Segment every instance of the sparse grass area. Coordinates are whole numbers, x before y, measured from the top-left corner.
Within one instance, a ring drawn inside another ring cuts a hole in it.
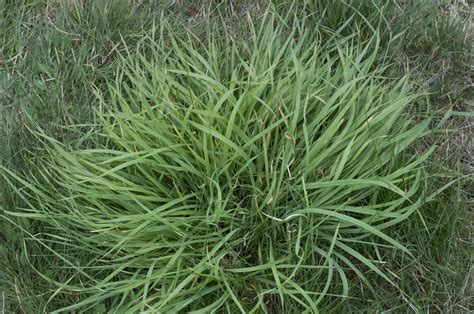
[[[70,307],[101,311],[112,308],[135,311],[157,309],[172,311],[211,306],[222,310],[293,311],[302,309],[349,312],[411,311],[458,312],[472,311],[472,163],[472,35],[469,27],[470,9],[463,1],[347,1],[311,1],[307,5],[276,2],[269,9],[267,1],[4,1],[0,1],[1,192],[0,197],[0,298],[7,311],[31,313]],[[261,17],[268,11],[281,13],[273,22],[274,28],[258,32],[258,25],[271,25]],[[421,158],[434,144],[438,147],[423,163]],[[375,125],[362,127],[370,117]]]

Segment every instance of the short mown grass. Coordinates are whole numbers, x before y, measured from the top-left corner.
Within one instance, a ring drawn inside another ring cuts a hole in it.
[[[470,93],[458,75],[468,75],[469,50],[462,20],[425,10],[438,4],[392,6],[388,2],[376,1],[372,7],[358,2],[338,3],[327,1],[292,6],[300,13],[293,17],[281,3],[268,8],[266,3],[164,3],[157,6],[116,1],[114,11],[106,1],[93,3],[24,1],[6,3],[3,13],[2,86],[2,190],[0,288],[7,309],[28,312],[57,310],[114,311],[180,311],[203,310],[282,312],[302,311],[469,310],[469,259],[467,201],[470,181],[466,177],[466,159],[461,142],[446,155],[438,153],[449,147],[457,121],[451,116],[464,110]],[[434,24],[438,35],[428,34],[417,25],[417,18]],[[454,60],[447,74],[430,65],[442,64],[447,57]],[[456,41],[446,39],[447,30],[454,32]],[[426,84],[421,81],[428,77],[437,77]]]

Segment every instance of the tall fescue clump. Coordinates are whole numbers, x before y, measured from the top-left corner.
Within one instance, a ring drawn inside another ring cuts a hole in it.
[[[321,43],[318,29],[305,26],[305,21],[294,21],[291,25],[267,15],[253,30],[248,43],[234,42],[231,36],[210,35],[201,41],[191,35],[183,40],[167,32],[171,45],[164,44],[165,28],[161,28],[144,39],[139,47],[126,53],[116,80],[108,84],[108,91],[99,95],[102,105],[97,111],[95,125],[77,127],[86,134],[72,143],[60,143],[39,132],[47,151],[30,175],[21,176],[3,167],[2,174],[11,187],[26,204],[24,208],[6,208],[6,220],[16,216],[45,224],[47,232],[32,235],[24,247],[26,259],[36,253],[29,250],[30,242],[48,248],[59,272],[40,275],[57,286],[50,299],[72,296],[77,300],[62,310],[88,310],[99,307],[122,312],[229,311],[258,312],[311,310],[315,312],[330,300],[342,302],[351,296],[351,289],[374,289],[366,274],[375,272],[389,285],[394,278],[384,268],[383,250],[411,253],[384,232],[410,216],[423,204],[423,176],[420,165],[429,152],[417,158],[406,158],[405,149],[426,132],[427,121],[415,123],[405,111],[414,98],[405,79],[395,82],[382,77],[382,70],[374,67],[378,44],[376,35],[363,44],[335,35]]]

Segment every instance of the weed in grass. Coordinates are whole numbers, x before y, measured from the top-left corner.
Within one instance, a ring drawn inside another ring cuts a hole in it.
[[[63,151],[74,157],[68,161],[92,161],[102,158],[101,162],[113,158],[106,155],[97,157],[99,150],[84,158],[84,148],[102,147],[104,139],[97,134],[109,129],[118,130],[119,125],[107,124],[123,114],[116,102],[111,106],[111,100],[122,97],[126,104],[132,105],[135,97],[130,90],[134,83],[130,78],[148,79],[151,75],[149,67],[143,67],[144,61],[137,61],[137,67],[125,65],[137,58],[135,48],[139,44],[140,53],[146,57],[159,53],[170,58],[165,61],[156,56],[151,68],[163,71],[163,67],[171,64],[176,69],[195,71],[196,64],[186,50],[184,54],[190,64],[186,69],[186,62],[175,65],[169,59],[182,60],[182,56],[175,57],[172,46],[168,41],[172,38],[159,38],[158,48],[145,39],[146,44],[141,43],[141,29],[150,29],[154,21],[158,26],[162,17],[172,16],[173,31],[182,33],[177,37],[186,38],[186,32],[182,26],[189,27],[198,37],[202,45],[191,45],[193,50],[211,64],[223,66],[211,73],[198,67],[204,77],[214,78],[217,73],[222,84],[228,88],[230,72],[227,68],[234,69],[239,76],[251,77],[247,82],[263,88],[263,103],[272,103],[267,94],[276,90],[275,86],[270,87],[264,82],[255,82],[255,77],[241,70],[250,64],[261,70],[267,63],[261,63],[262,67],[254,66],[259,62],[249,56],[255,44],[253,31],[244,21],[247,11],[257,20],[269,3],[265,1],[252,2],[244,1],[214,3],[174,1],[149,4],[145,2],[133,4],[123,1],[112,1],[117,10],[111,10],[109,1],[82,2],[77,1],[59,2],[25,1],[0,1],[0,29],[2,44],[0,55],[2,91],[0,95],[2,103],[1,148],[2,164],[13,170],[21,172],[28,178],[36,178],[39,182],[30,182],[33,186],[38,185],[48,192],[49,202],[46,206],[48,210],[33,218],[15,217],[10,214],[1,218],[0,251],[0,290],[4,290],[8,311],[37,312],[46,309],[55,310],[86,300],[91,301],[86,307],[95,303],[95,311],[102,311],[119,303],[116,296],[106,297],[88,290],[92,285],[87,276],[95,275],[108,284],[106,294],[118,287],[123,287],[123,291],[116,290],[125,305],[139,307],[128,301],[139,295],[143,298],[145,288],[156,293],[155,287],[146,280],[148,273],[153,274],[159,270],[161,259],[152,265],[147,259],[158,251],[149,251],[141,258],[112,249],[111,244],[116,245],[123,234],[132,231],[114,225],[109,233],[106,229],[94,238],[98,241],[110,236],[106,245],[91,247],[94,240],[83,240],[91,234],[81,224],[68,228],[75,221],[87,222],[91,215],[80,217],[72,215],[76,219],[69,222],[66,215],[52,221],[50,209],[56,196],[67,194],[80,194],[84,199],[87,192],[67,191],[58,188],[57,180],[64,183],[76,184],[53,168],[44,173],[43,165],[57,165],[62,158],[56,160],[48,154]],[[340,247],[334,245],[332,257],[345,272],[350,293],[349,302],[343,302],[341,296],[342,282],[335,268],[332,280],[328,280],[329,272],[324,267],[317,271],[306,269],[299,264],[300,259],[286,265],[294,267],[296,273],[291,279],[309,291],[325,291],[325,280],[330,283],[325,296],[318,305],[321,310],[360,311],[406,310],[463,311],[472,307],[469,297],[469,281],[470,249],[467,244],[470,231],[465,209],[469,207],[469,187],[473,183],[463,179],[457,181],[436,197],[431,203],[420,208],[416,215],[383,230],[386,235],[405,245],[413,252],[417,252],[416,260],[399,250],[385,247],[373,237],[350,242],[349,246],[374,263],[383,273],[388,275],[396,287],[388,283],[361,261],[349,257],[348,261],[354,265],[353,269],[337,259],[344,258],[334,255],[340,252]],[[412,76],[411,81],[426,87],[432,93],[431,100],[437,108],[452,108],[457,116],[466,108],[466,102],[470,100],[469,87],[471,50],[463,16],[465,9],[461,10],[461,14],[451,14],[452,5],[439,5],[434,1],[398,1],[394,3],[386,1],[374,1],[372,6],[367,2],[350,1],[346,4],[332,1],[320,1],[308,4],[313,6],[296,10],[299,17],[306,15],[302,29],[320,30],[318,36],[320,49],[333,48],[327,50],[330,54],[327,60],[319,60],[327,67],[326,61],[333,61],[332,69],[342,69],[338,52],[334,47],[335,37],[340,36],[342,45],[347,48],[349,36],[356,44],[355,54],[366,43],[371,41],[374,31],[381,40],[380,45],[392,50],[380,49],[371,67],[377,68],[380,63],[395,61],[396,65],[403,65]],[[305,219],[299,217],[277,224],[278,220],[289,215],[301,191],[286,192],[288,187],[295,188],[289,174],[282,179],[282,195],[292,194],[281,198],[279,206],[273,208],[274,200],[264,208],[283,214],[270,217],[260,214],[247,221],[244,242],[252,238],[254,243],[260,243],[267,255],[248,258],[256,244],[248,244],[236,254],[227,254],[218,261],[209,262],[204,268],[208,270],[210,264],[223,271],[224,275],[218,272],[217,276],[198,276],[207,278],[207,283],[194,281],[182,289],[190,291],[197,286],[203,287],[209,282],[219,286],[215,291],[225,291],[223,298],[232,299],[230,291],[222,280],[226,278],[230,288],[237,279],[239,289],[233,294],[240,297],[240,288],[248,284],[256,273],[257,288],[277,286],[273,273],[274,263],[269,263],[251,273],[233,275],[228,280],[229,269],[238,268],[237,263],[242,260],[252,266],[269,259],[268,251],[264,244],[273,243],[275,254],[282,254],[281,243],[274,238],[286,232],[281,238],[288,242],[289,249],[284,253],[288,255],[296,249],[295,236],[300,237],[299,244],[301,253],[306,234],[299,235],[299,230],[307,225]],[[441,118],[434,121],[436,132],[424,139],[429,146],[434,143],[441,147],[430,159],[432,165],[428,172],[436,175],[430,178],[431,185],[425,187],[429,194],[462,175],[448,168],[454,166],[461,172],[468,173],[470,156],[464,152],[468,137],[467,119],[449,118],[449,112],[440,112]],[[236,213],[235,199],[242,199],[239,204],[244,204],[249,195],[262,198],[269,193],[268,183],[261,185],[258,176],[251,181],[251,175],[239,176],[250,172],[231,172],[237,168],[246,168],[236,156],[223,172],[233,174],[241,179],[232,185],[219,175],[210,176],[211,180],[203,181],[206,177],[197,179],[186,176],[179,181],[187,189],[191,183],[202,182],[197,188],[201,194],[214,201],[207,203],[206,212],[202,217],[208,218],[207,208],[219,203],[218,198],[220,188],[224,212],[230,207],[232,213]],[[149,170],[145,163],[157,164],[156,160],[145,154],[148,148],[132,153],[143,154],[137,162],[126,149],[133,146],[124,147],[116,144],[116,139],[106,143],[106,153],[116,153],[126,157],[101,165],[105,171],[114,170],[104,178],[119,185],[124,180],[109,176],[115,173],[126,174],[125,178],[138,185],[149,181],[149,177],[135,181],[142,173],[135,173],[140,169]],[[15,183],[14,188],[3,185],[0,198],[2,211],[22,212],[24,208],[40,209],[27,190],[14,190],[22,185]],[[119,210],[140,207],[141,193],[138,202],[129,199],[131,195],[136,197],[137,191],[121,191],[117,194],[127,197],[123,200],[97,200],[96,196],[91,197],[107,210],[107,215],[120,216]],[[222,156],[213,154],[226,144],[218,143],[212,135],[198,130],[189,138],[184,138],[183,143],[193,143],[208,136],[207,147],[213,148],[212,154],[201,154],[215,157],[210,159],[208,167],[216,169],[227,161]],[[46,134],[64,142],[55,148],[44,150],[34,149],[34,154],[28,152],[33,147],[52,146],[43,136],[35,136],[25,128],[34,129],[26,115],[32,116]],[[193,251],[197,245],[184,248],[186,254],[176,255],[182,264],[176,264],[175,281],[187,272],[180,267],[203,257],[206,253]],[[269,289],[257,298],[262,310],[277,310],[281,308],[279,292]],[[288,282],[279,278],[285,289],[286,309],[297,308],[295,296],[308,304],[299,290],[293,291],[287,287]],[[185,99],[202,100],[213,86],[205,86],[205,92],[197,93],[205,84],[194,79],[189,81],[197,86],[188,89],[196,93]],[[274,158],[280,143],[272,137],[270,141],[252,143],[244,149],[250,149],[255,145],[266,144],[270,153],[269,158]],[[250,100],[249,86],[241,82],[234,82],[241,90],[233,92],[235,99]],[[132,130],[138,123],[137,117],[149,117],[154,111],[147,108],[129,121],[123,120],[128,130]],[[110,111],[113,115],[90,125],[91,113],[101,103],[107,107],[95,117],[102,117]],[[193,112],[187,117],[196,123],[214,123],[216,118]],[[393,167],[405,165],[412,154],[413,150],[399,152]],[[209,56],[207,31],[216,32],[212,36],[219,60]],[[123,87],[119,82],[110,84],[111,90],[107,89],[107,81],[114,78],[117,66],[121,67],[121,78],[129,84]],[[217,232],[215,242],[223,238],[224,226],[212,221],[206,229]],[[123,258],[108,266],[107,259],[102,260],[98,257],[108,250]],[[79,121],[87,123],[79,128],[59,128],[54,124],[71,124]],[[66,213],[75,208],[76,200],[72,198],[67,205],[64,199],[58,208],[67,208]],[[387,82],[371,72],[370,76],[379,90]],[[131,246],[126,238],[124,248],[137,251],[133,244],[143,245],[143,238],[133,240]],[[272,9],[286,15],[288,4],[278,2]],[[284,132],[285,125],[269,130],[270,135],[278,130],[279,137],[289,137]],[[412,117],[418,121],[424,117],[424,110],[411,110]],[[175,74],[171,79],[183,84],[188,82],[186,76]],[[346,244],[348,227],[342,226],[342,236],[336,239]],[[321,249],[328,249],[329,240],[316,238]],[[130,50],[131,55],[118,63],[117,56],[126,53],[125,46]],[[242,134],[232,134],[230,140],[242,144]],[[93,169],[85,173],[90,177],[100,175],[102,169]],[[140,261],[140,267],[123,267],[125,262]],[[252,301],[245,293],[239,301],[245,306]],[[91,91],[93,86],[104,97],[101,102]],[[231,238],[230,244],[236,243],[241,236],[240,230]],[[89,205],[90,201],[79,198],[76,203],[83,207]],[[338,218],[326,219],[323,223],[329,221],[328,228],[333,228]],[[115,277],[107,278],[114,266],[120,267]],[[265,130],[268,126],[255,126],[255,135]],[[228,310],[237,306],[231,301],[223,301]],[[285,275],[290,268],[277,268],[277,274]],[[286,159],[281,159],[277,172],[281,174]],[[278,64],[278,69],[290,69],[289,60],[283,65]],[[106,220],[105,214],[96,213],[98,218],[101,224]],[[145,247],[149,248],[158,241],[156,235]],[[262,187],[262,192],[255,193],[247,187]],[[229,112],[219,110],[217,114],[227,119]],[[318,262],[326,265],[330,259],[321,256]],[[216,40],[217,32],[222,33],[224,25],[226,29],[225,35]],[[305,280],[318,277],[322,282],[311,283]],[[458,129],[462,126],[454,142],[452,130]],[[305,134],[319,134],[323,132],[299,130]],[[235,48],[234,52],[230,53],[220,46],[222,42],[228,49]],[[240,45],[243,38],[249,43],[246,49]],[[394,195],[383,195],[375,199],[390,199]],[[398,79],[401,71],[392,71],[392,76]],[[238,112],[234,118],[241,122],[246,116],[240,116]],[[270,234],[270,240],[259,240],[264,234]],[[202,302],[212,300],[213,296],[210,292]],[[248,164],[261,164],[262,160],[258,158]],[[242,226],[242,220],[236,220],[232,226]],[[235,56],[233,61],[222,60],[229,55]],[[148,87],[141,87],[136,90],[152,92]],[[168,116],[165,125],[172,126],[173,122]],[[177,107],[177,114],[182,113],[186,107]],[[183,44],[176,38],[178,48],[184,49]],[[71,287],[77,288],[78,284],[81,291],[70,292]],[[223,129],[222,122],[216,126],[217,132]],[[163,93],[158,93],[154,99],[163,99]],[[340,150],[327,156],[341,156]],[[158,301],[146,297],[155,307]],[[92,189],[98,185],[104,187],[105,181],[99,181]],[[367,290],[367,281],[376,288]],[[231,102],[225,101],[222,106],[227,109]],[[255,125],[256,121],[249,118],[248,125]],[[289,72],[286,81],[297,74]],[[327,178],[329,174],[321,172],[321,179]],[[357,269],[367,280],[360,280]],[[163,181],[165,186],[177,179]],[[226,159],[233,150],[228,146]],[[394,35],[402,32],[402,36],[394,40]],[[198,228],[195,234],[200,234],[205,228]],[[230,66],[224,67],[225,62],[235,62]],[[340,86],[329,80],[334,89]],[[331,189],[322,187],[320,194]],[[34,205],[29,205],[20,196],[24,197]],[[296,162],[290,165],[290,173],[294,175],[292,169]],[[260,222],[257,228],[253,228],[253,222]],[[318,51],[317,61],[324,54]],[[139,103],[132,110],[144,107]],[[242,211],[257,208],[246,206]],[[301,156],[305,153],[300,150],[295,155]],[[82,241],[89,245],[77,247]],[[143,69],[144,73],[136,73],[136,69]],[[450,124],[438,124],[439,119]],[[324,131],[327,124],[323,123],[320,128]],[[216,177],[218,185],[212,190]],[[235,248],[225,249],[229,252],[235,252]],[[271,177],[268,182],[280,181]],[[163,79],[155,83],[161,87]],[[419,104],[411,102],[416,106],[424,106],[423,102]],[[102,193],[110,196],[110,189]],[[274,67],[268,73],[276,74]],[[145,143],[151,143],[148,134]],[[352,213],[353,218],[364,219]],[[229,217],[223,217],[223,222],[229,221]],[[232,36],[232,43],[228,42],[228,36]],[[309,42],[303,42],[303,46],[308,47]],[[113,170],[117,165],[125,167]],[[90,211],[96,205],[85,208]],[[309,263],[304,257],[301,263]],[[213,18],[218,21],[211,26]],[[270,121],[267,116],[261,121]],[[167,176],[158,176],[155,181]],[[311,191],[308,198],[313,201]],[[264,112],[261,108],[254,113]],[[305,140],[300,136],[298,143]],[[161,35],[167,36],[167,29]],[[283,37],[287,39],[288,29]],[[217,89],[213,95],[220,95]],[[283,150],[283,157],[289,153]],[[47,215],[46,221],[39,221]],[[289,82],[290,90],[294,82]],[[172,93],[167,97],[177,97]],[[294,110],[293,104],[287,108]],[[183,129],[182,134],[190,134]],[[89,130],[89,135],[81,135]],[[218,253],[226,251],[222,247]],[[276,78],[284,76],[281,72]],[[116,211],[110,215],[111,208]],[[235,63],[241,68],[236,70]],[[379,72],[379,76],[388,74]],[[198,306],[195,300],[192,306]],[[195,147],[202,147],[201,142]],[[82,285],[81,280],[89,285]],[[256,291],[255,284],[251,291]],[[169,282],[168,278],[161,284]],[[147,133],[141,130],[140,135]],[[286,224],[287,230],[282,232]],[[239,63],[246,60],[247,64]],[[331,91],[326,85],[326,91]],[[335,117],[327,116],[329,120]],[[376,242],[368,244],[369,240]],[[68,164],[61,163],[61,167]],[[190,252],[195,255],[189,257]],[[181,100],[184,96],[178,95]]]
[[[423,173],[420,166],[432,150],[416,158],[406,158],[403,151],[426,132],[429,119],[415,125],[405,111],[414,98],[405,79],[391,83],[372,65],[377,56],[378,38],[374,36],[368,45],[359,45],[336,36],[322,43],[317,32],[305,27],[305,21],[293,21],[289,30],[277,17],[268,15],[256,27],[251,24],[252,42],[237,46],[229,36],[223,43],[210,33],[205,46],[201,46],[192,38],[171,37],[172,50],[162,39],[163,26],[125,54],[115,81],[108,84],[108,91],[101,97],[101,106],[96,116],[96,125],[79,140],[83,148],[62,144],[43,133],[37,134],[49,151],[40,161],[29,164],[34,170],[28,180],[4,167],[2,174],[12,190],[27,204],[23,210],[7,210],[5,218],[20,217],[44,223],[48,232],[30,235],[29,241],[49,249],[62,274],[39,274],[46,280],[56,285],[49,298],[78,298],[62,310],[90,310],[96,307],[130,311],[226,310],[243,312],[275,309],[290,311],[321,308],[343,302],[358,285],[375,292],[374,283],[367,278],[368,273],[375,274],[392,286],[394,277],[383,269],[381,250],[397,250],[410,254],[404,246],[386,234],[385,230],[402,222],[433,197],[423,192]],[[30,266],[33,253],[26,244],[23,253]]]

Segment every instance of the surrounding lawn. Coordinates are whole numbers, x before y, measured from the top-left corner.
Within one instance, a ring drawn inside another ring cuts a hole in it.
[[[292,313],[301,312],[468,312],[474,309],[472,296],[473,98],[471,7],[464,0],[282,1],[94,1],[0,0],[0,311],[32,313],[57,310],[95,312],[185,312],[196,311]]]

